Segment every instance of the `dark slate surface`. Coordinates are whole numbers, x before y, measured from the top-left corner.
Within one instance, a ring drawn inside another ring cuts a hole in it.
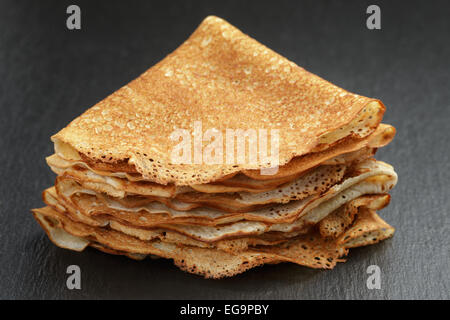
[[[162,1],[140,2],[36,1],[0,1],[0,161],[1,165],[0,204],[0,298],[164,298],[280,299],[413,298],[449,298],[449,233],[450,187],[449,146],[450,99],[449,80],[450,34],[449,5],[443,1],[401,2],[376,2],[382,8],[382,31],[368,31],[365,26],[367,2],[362,1],[183,1],[166,4]],[[49,137],[86,109],[135,77],[169,53],[189,35],[205,16],[211,14],[221,16],[270,47],[309,70],[351,91],[380,99],[388,106],[384,121],[395,126],[399,132],[393,143],[378,153],[378,158],[395,165],[401,180],[392,193],[392,204],[381,213],[397,230],[395,237],[378,245],[352,250],[347,263],[338,265],[333,271],[319,271],[288,264],[262,267],[231,279],[216,281],[203,279],[179,271],[166,260],[138,262],[89,250],[78,254],[60,249],[51,244],[29,212],[30,208],[41,206],[40,192],[54,182],[54,176],[46,166],[44,157],[53,152]],[[73,2],[82,8],[82,30],[74,32],[65,28],[65,8]],[[82,271],[82,291],[68,291],[65,286],[67,265],[78,264]],[[379,265],[382,272],[382,290],[368,290],[366,286],[366,268],[373,263]]]

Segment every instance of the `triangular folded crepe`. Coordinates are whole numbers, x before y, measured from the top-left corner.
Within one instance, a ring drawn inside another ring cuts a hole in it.
[[[160,62],[77,118],[52,138],[63,158],[83,159],[95,167],[103,167],[117,171],[136,172],[153,181],[162,184],[190,185],[207,183],[238,171],[265,168],[266,164],[224,164],[213,165],[193,164],[189,166],[171,163],[170,155],[176,143],[169,138],[176,128],[191,129],[195,121],[201,122],[204,129],[214,128],[222,132],[228,129],[280,129],[279,165],[283,166],[294,157],[325,149],[345,139],[365,137],[374,131],[380,122],[385,109],[380,101],[353,94],[330,83],[296,65],[238,30],[220,18],[208,16],[186,42]]]

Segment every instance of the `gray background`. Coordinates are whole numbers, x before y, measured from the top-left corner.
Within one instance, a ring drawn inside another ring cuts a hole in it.
[[[22,298],[201,298],[244,299],[449,298],[449,154],[450,93],[449,87],[450,27],[448,2],[428,1],[239,1],[126,1],[103,1],[0,1],[0,216],[0,297],[9,299]],[[384,121],[395,126],[399,132],[392,144],[378,152],[377,157],[394,165],[400,177],[399,183],[392,193],[392,203],[380,214],[397,229],[394,238],[374,246],[351,250],[347,263],[338,265],[333,271],[312,270],[291,264],[262,267],[230,279],[207,280],[179,271],[167,260],[136,262],[123,257],[110,256],[90,249],[80,254],[60,249],[52,245],[30,214],[30,208],[42,206],[40,192],[54,182],[54,176],[46,166],[44,157],[53,153],[49,137],[85,110],[137,76],[177,47],[209,13],[223,17],[242,30],[305,68],[353,92],[381,99],[387,107]],[[82,31],[70,31],[65,28],[65,8],[72,3],[80,5],[82,12]],[[370,31],[365,28],[366,7],[373,3],[380,5],[382,12],[382,30]],[[82,271],[82,291],[66,290],[66,266],[78,264]],[[366,268],[373,263],[382,269],[382,290],[366,289]]]

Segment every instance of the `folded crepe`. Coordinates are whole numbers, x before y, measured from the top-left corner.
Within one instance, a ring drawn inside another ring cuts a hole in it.
[[[81,252],[89,246],[108,253],[123,255],[139,260],[148,256],[172,259],[179,268],[209,278],[232,276],[265,263],[290,262],[309,267],[331,269],[348,253],[348,249],[375,243],[392,236],[395,231],[375,213],[389,204],[388,191],[397,183],[397,176],[392,166],[373,158],[378,148],[385,146],[394,138],[395,128],[381,122],[385,107],[380,101],[357,95],[340,88],[303,69],[244,34],[220,18],[208,16],[186,42],[161,61],[134,80],[88,110],[51,138],[56,152],[47,158],[48,165],[57,175],[55,185],[42,192],[46,207],[33,210],[33,215],[57,246]],[[195,133],[195,123],[201,123],[202,131],[213,130],[224,133],[229,129],[237,130],[262,129],[279,132],[278,155],[276,161],[226,161],[224,156],[213,164],[198,159],[183,164],[173,160],[173,151],[178,141],[173,140],[172,133],[179,128]]]

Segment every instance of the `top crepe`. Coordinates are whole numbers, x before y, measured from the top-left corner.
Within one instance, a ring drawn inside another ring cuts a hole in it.
[[[178,142],[168,138],[175,129],[186,129],[192,132],[194,121],[201,121],[203,131],[214,128],[224,133],[225,129],[268,129],[279,129],[279,166],[285,165],[294,157],[326,149],[337,142],[350,137],[363,138],[373,132],[380,122],[385,109],[380,101],[353,94],[330,83],[296,65],[241,32],[220,18],[208,16],[188,40],[172,53],[140,76],[82,114],[52,138],[56,145],[66,158],[100,164],[113,171],[137,172],[147,179],[160,184],[190,185],[207,183],[240,171],[271,167],[267,163],[223,164],[208,165],[202,164],[171,164],[171,151]]]

